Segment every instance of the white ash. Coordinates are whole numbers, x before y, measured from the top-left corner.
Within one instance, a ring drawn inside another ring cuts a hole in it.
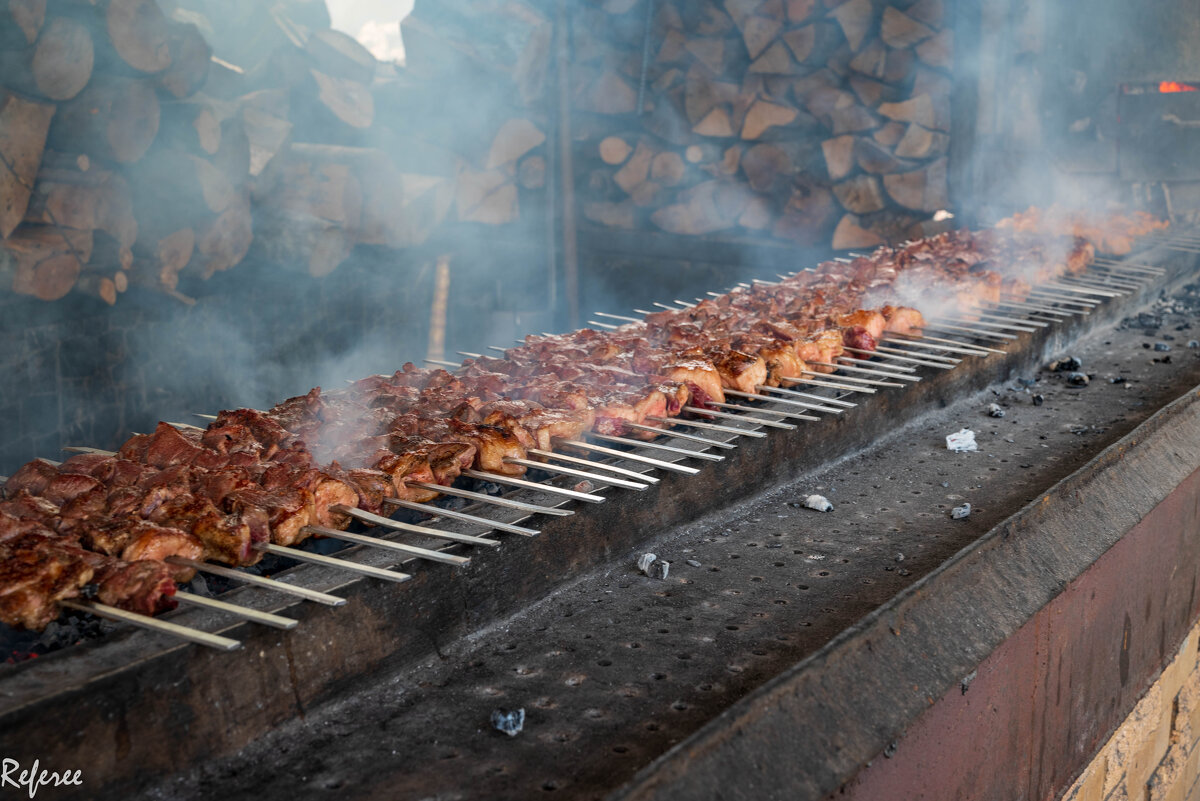
[[[702,563],[694,559],[689,559],[685,561],[688,565],[697,568],[702,567]]]
[[[817,494],[807,496],[803,504],[807,508],[822,512],[827,512],[832,511],[833,507],[832,503],[825,497]]]
[[[969,429],[964,428],[957,432],[946,436],[946,448],[957,453],[978,451],[978,446],[975,437],[975,432]]]
[[[657,555],[653,553],[644,553],[637,559],[637,566],[640,571],[649,575],[649,568],[654,563],[657,558]]]
[[[965,519],[971,514],[972,508],[970,503],[964,503],[963,505],[953,508],[951,514],[952,519]]]
[[[998,404],[994,403],[991,403],[986,407],[986,411],[989,416],[995,418],[1003,418],[1007,412]]]
[[[646,574],[652,578],[665,580],[668,576],[671,563],[657,558],[649,567]]]

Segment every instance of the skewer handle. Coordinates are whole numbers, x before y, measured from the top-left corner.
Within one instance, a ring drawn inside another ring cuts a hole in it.
[[[370,577],[399,583],[407,581],[413,578],[408,574],[369,566],[310,552],[271,544],[263,543],[255,546],[258,550],[275,555],[299,561],[356,573]]]
[[[91,614],[111,620],[129,623],[142,628],[167,634],[191,642],[224,651],[238,650],[243,645],[239,641],[147,616],[92,601],[63,600],[58,603],[64,607]]]
[[[177,592],[174,597],[180,602],[199,607],[207,608],[229,613],[245,620],[278,629],[289,630],[296,628],[299,622],[295,619],[248,608],[230,603],[186,592]]]
[[[289,583],[247,572],[176,556],[166,557],[168,563],[193,569],[266,589],[277,591],[310,601],[336,607],[345,605],[347,602],[345,598],[298,586]]]

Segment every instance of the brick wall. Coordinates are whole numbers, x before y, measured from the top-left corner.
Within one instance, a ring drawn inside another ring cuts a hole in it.
[[[1066,801],[1189,801],[1200,798],[1200,666],[1197,659],[1200,648],[1200,625],[1191,631],[1159,678],[1062,798]]]

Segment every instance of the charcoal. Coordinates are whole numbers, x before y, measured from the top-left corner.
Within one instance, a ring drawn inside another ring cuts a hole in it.
[[[1072,372],[1077,371],[1081,368],[1082,364],[1081,360],[1073,356],[1068,356],[1054,361],[1047,365],[1048,370],[1054,372]]]
[[[649,575],[649,570],[651,566],[657,559],[657,555],[653,553],[644,553],[637,559],[637,566],[640,571]]]
[[[1164,343],[1160,342],[1154,344],[1153,349],[1157,352],[1167,352],[1171,350],[1171,345]]]
[[[508,710],[496,709],[491,713],[490,720],[493,727],[511,737],[515,736],[522,731],[525,721],[525,708],[519,708],[515,710]]]
[[[963,505],[953,508],[951,514],[952,519],[965,519],[971,514],[972,508],[970,503],[964,503]]]
[[[657,558],[649,567],[646,573],[652,578],[665,580],[668,576],[671,563]]]
[[[1083,387],[1087,386],[1090,381],[1088,375],[1081,373],[1075,372],[1069,374],[1067,377],[1067,382],[1069,386]]]
[[[1035,394],[1032,399],[1033,406],[1039,406],[1043,405],[1044,401],[1044,396],[1041,394]]]
[[[1200,348],[1200,341],[1194,340],[1190,340],[1186,343],[1186,347],[1190,349],[1195,349]]]
[[[690,566],[698,568],[702,566],[701,562],[694,559],[689,559],[685,562]]]
[[[986,407],[986,411],[989,416],[995,418],[1003,418],[1006,413],[1002,407],[995,403],[991,403]]]

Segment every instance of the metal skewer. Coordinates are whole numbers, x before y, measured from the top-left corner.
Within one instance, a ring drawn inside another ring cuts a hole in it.
[[[59,605],[66,608],[89,613],[102,618],[129,623],[150,630],[168,634],[178,638],[224,651],[232,651],[242,647],[239,641],[150,617],[92,601],[60,600]]]
[[[619,450],[577,440],[565,440],[559,439],[557,443],[586,451],[595,452],[617,458],[646,464],[663,469],[690,475],[699,474],[699,469]]]
[[[589,325],[609,330],[617,330],[620,326],[605,323],[593,320],[587,320],[588,325]]]
[[[665,429],[634,423],[624,422],[624,427],[633,430],[654,433],[664,436],[695,442],[708,446],[724,449],[736,449],[736,444],[719,440],[710,439],[696,435],[672,431]]]
[[[570,510],[560,509],[533,504],[463,489],[457,487],[414,481],[405,483],[410,486],[436,491],[444,494],[490,504],[523,512],[529,514],[545,514],[555,516],[569,516],[575,513]],[[427,511],[431,514],[440,514],[447,510],[418,504],[421,511]],[[405,502],[392,498],[386,498],[386,503],[402,506]],[[492,526],[496,525],[495,521],[479,518],[479,522],[484,522]],[[526,534],[529,530],[519,530],[512,533]]]
[[[649,442],[624,438],[616,436],[593,433],[588,434],[592,439],[637,447],[642,447],[677,454],[709,461],[724,461],[725,457],[718,454],[712,454],[701,451],[692,450],[669,446],[654,442]]]
[[[1024,310],[1043,315],[1048,315],[1060,318],[1068,317],[1083,314],[1089,313],[1081,310],[1070,310],[1062,308],[1056,308],[1014,301],[1001,300],[994,303],[996,307]]]
[[[873,369],[838,363],[818,362],[808,362],[808,364],[833,368],[842,371],[860,373],[877,376],[884,376],[904,381],[917,382],[922,380],[921,376],[899,374],[890,372],[880,369]]]
[[[393,520],[387,517],[356,508],[339,504],[329,507],[332,511],[352,517],[366,523],[402,531],[421,534],[458,543],[491,547],[499,547],[500,542],[482,537],[451,532]],[[429,485],[435,487],[440,487],[440,485]]]
[[[710,416],[720,419],[739,420],[752,422],[758,425],[785,430],[796,430],[795,425],[743,415],[737,415],[725,412],[713,410],[703,409],[696,407],[688,406],[683,408],[695,414]]]
[[[453,510],[436,507],[395,498],[386,498],[384,502],[395,507],[421,512],[436,517],[442,517],[485,525],[496,530],[528,536],[534,536],[540,533],[536,530],[518,525],[496,521],[490,519]],[[569,510],[554,510],[568,513],[559,516],[568,516],[574,513]],[[546,508],[538,506],[539,510]]]
[[[894,375],[901,372],[905,374],[913,375],[917,372],[917,368],[905,366],[900,364],[859,358],[842,355],[839,355],[837,364],[840,366],[844,363],[859,365],[869,366],[885,374]],[[817,364],[825,364],[818,361]]]
[[[1046,283],[1038,285],[1040,289],[1046,289],[1069,292],[1087,296],[1094,296],[1110,298],[1122,297],[1128,293],[1121,292],[1114,290],[1105,290],[1060,283]]]
[[[978,338],[1000,340],[1017,340],[1017,335],[1000,332],[984,331],[974,328],[945,323],[933,323],[919,328],[915,327],[918,330],[929,330],[941,332],[955,332],[960,331],[969,333],[974,338]]]
[[[458,363],[444,360],[425,358],[422,360],[427,363],[450,368],[458,368],[462,366],[461,363]]]
[[[711,423],[677,418],[667,418],[652,416],[647,416],[645,419],[671,426],[687,427],[702,430],[710,430],[755,438],[766,438],[766,434],[760,431],[738,428]]]
[[[936,357],[931,354],[922,354],[931,357],[920,359],[905,355],[913,352],[879,345],[875,351],[870,351],[851,348],[845,348],[848,352],[871,355],[887,354],[886,358],[909,363],[948,370],[954,368],[962,360],[945,357]]]
[[[859,404],[840,399],[818,395],[789,388],[776,387],[762,385],[754,387],[757,391],[765,393],[782,395],[791,398],[801,398],[818,402],[826,406],[842,407],[838,410],[840,412],[850,408],[854,408]],[[820,411],[827,411],[823,407]]]
[[[1050,326],[1051,322],[1040,320],[1027,315],[1019,317],[1013,317],[995,314],[987,311],[979,311],[974,312],[981,320],[992,321],[997,321],[1014,322],[1018,325],[1025,326],[1032,326],[1036,328],[1046,328]]]
[[[1109,271],[1107,267],[1095,267],[1084,273],[1073,276],[1102,287],[1111,285],[1135,291],[1139,290],[1155,282],[1157,277],[1148,275],[1130,276],[1129,274]]]
[[[1014,324],[987,321],[980,316],[976,319],[971,319],[950,317],[940,318],[931,322],[935,327],[947,323],[954,325],[966,325],[980,327],[984,329],[983,333],[998,335],[1003,331],[1015,331],[1025,333],[1030,333],[1037,330],[1033,327]]]
[[[299,622],[295,619],[244,607],[218,600],[181,591],[175,593],[174,598],[181,602],[195,606],[217,610],[235,615],[248,621],[278,629],[289,630],[296,628]]]
[[[844,409],[815,403],[743,392],[736,390],[724,389],[725,396],[730,396],[756,400],[773,402],[822,412],[838,414],[842,413]]]
[[[500,474],[490,473],[469,469],[462,472],[462,475],[484,481],[540,491],[590,503],[601,503],[607,499],[602,496],[596,495],[563,488],[548,484],[530,481]],[[549,509],[545,507],[538,507],[544,510],[540,513],[549,513]]]
[[[547,463],[516,457],[505,457],[504,462],[542,470],[547,472],[564,474],[637,491],[643,491],[649,489],[648,485],[602,475],[555,464]],[[569,460],[594,466],[595,463],[582,459],[576,460],[572,457],[562,457],[564,461]],[[640,477],[653,478],[639,474],[634,474]]]
[[[862,387],[855,386],[859,384],[871,386],[890,387],[902,387],[906,385],[895,382],[864,378],[848,375],[832,376],[843,385],[836,388],[843,388],[849,391],[861,391]],[[803,375],[818,377],[830,376],[830,373],[806,369],[802,371]],[[837,386],[833,383],[826,382],[823,386]],[[843,382],[851,382],[851,388],[845,386]],[[793,380],[783,376],[782,380],[790,381]],[[838,369],[838,365],[834,365],[834,369]]]
[[[1030,299],[1072,308],[1078,308],[1090,312],[1099,306],[1101,302],[1083,299],[1068,300],[1058,295],[1040,292],[1035,289],[1027,293],[1026,297]]]
[[[576,464],[623,476],[647,483],[654,484],[659,483],[661,479],[651,475],[619,467],[605,463],[592,461],[588,459],[535,448],[527,449],[527,453],[549,459],[556,459],[569,464]]]
[[[259,543],[254,546],[257,550],[302,562],[306,562],[355,573],[374,578],[396,582],[404,582],[412,579],[411,575],[396,571],[387,570],[305,551],[288,548],[267,543]]]
[[[936,351],[940,353],[925,353],[920,350],[901,350],[889,348],[887,352],[904,352],[924,358],[946,359],[951,357],[946,357],[940,354],[947,353],[954,353],[966,356],[980,356],[987,355],[968,351],[950,346],[940,345],[933,343],[923,343],[918,341],[892,340],[894,344],[930,351]],[[963,359],[953,359],[957,363]]]
[[[346,532],[319,526],[305,526],[306,531],[311,535],[321,536],[370,547],[394,551],[418,558],[454,566],[463,566],[470,563],[469,558],[409,545],[380,538]]]
[[[767,409],[724,402],[710,401],[705,402],[710,406],[722,409],[729,409],[754,413],[774,414],[786,419],[795,419],[815,422],[821,419],[812,415],[776,409]],[[762,400],[769,402],[776,400],[765,396]]]
[[[877,390],[867,387],[862,387],[811,378],[779,376],[779,380],[789,381],[789,382],[853,392],[859,392],[867,394],[875,394]],[[808,375],[819,375],[824,376],[828,374],[811,371],[801,371]]]
[[[1131,291],[1140,290],[1141,286],[1124,287],[1103,285],[1097,280],[1092,279],[1079,275],[1065,275],[1058,278],[1059,282],[1068,286],[1072,286],[1087,289],[1104,290],[1116,293],[1119,296],[1125,296],[1129,295]]]
[[[164,561],[173,565],[192,568],[198,571],[242,582],[246,584],[280,592],[306,600],[330,606],[343,606],[347,602],[345,598],[298,586],[285,582],[242,571],[176,556],[169,556]]]
[[[956,347],[967,351],[974,355],[982,355],[993,354],[1006,355],[1006,351],[972,343],[968,343],[953,339],[925,335],[905,334],[893,334],[892,337],[899,337],[899,339],[884,337],[883,341],[890,342],[913,343],[937,343],[943,345]]]
[[[976,354],[967,354],[948,346],[905,341],[896,341],[894,345],[901,345],[905,347],[894,347],[882,345],[877,347],[877,351],[881,350],[886,354],[902,354],[923,359],[928,361],[955,364],[961,363],[964,359],[949,355],[946,353],[956,353],[962,355],[978,355]],[[896,358],[889,355],[888,358]]]
[[[600,312],[593,313],[597,316],[629,322],[641,322],[643,321],[639,318]]]

